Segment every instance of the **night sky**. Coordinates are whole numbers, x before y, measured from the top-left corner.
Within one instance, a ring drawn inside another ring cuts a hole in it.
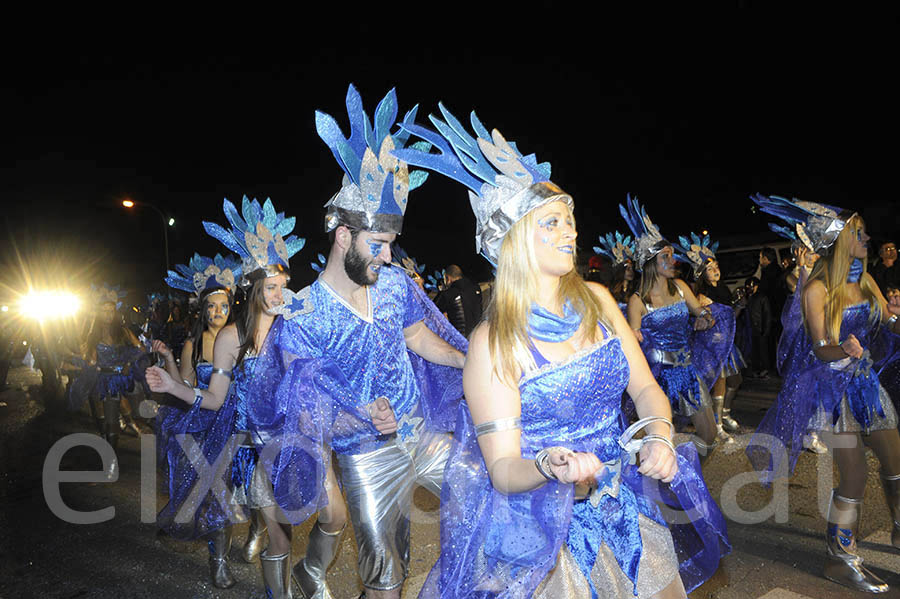
[[[0,87],[6,106],[0,153],[0,196],[4,205],[3,286],[18,290],[24,285],[23,267],[36,284],[82,286],[101,279],[141,292],[160,287],[164,264],[162,220],[152,209],[126,210],[118,203],[125,197],[153,204],[177,221],[168,231],[170,264],[185,262],[194,251],[209,255],[223,249],[201,229],[201,219],[223,223],[222,198],[271,197],[277,209],[299,218],[296,231],[308,245],[292,261],[294,289],[313,280],[309,262],[326,249],[321,207],[340,186],[341,171],[314,129],[313,110],[329,112],[348,132],[344,100],[348,83],[356,83],[369,113],[389,89],[396,86],[401,114],[419,102],[419,123],[442,101],[462,120],[473,107],[488,128],[497,128],[524,151],[553,164],[553,180],[576,198],[580,251],[589,253],[598,233],[625,227],[616,208],[628,191],[638,195],[667,238],[706,228],[725,243],[736,234],[766,235],[764,216],[751,213],[748,194],[757,191],[824,202],[861,210],[875,238],[900,232],[894,193],[897,156],[896,14],[856,23],[839,15],[813,20],[809,14],[760,13],[740,2],[719,14],[656,23],[556,12],[519,26],[482,13],[457,32],[411,27],[401,18],[386,26],[348,22],[319,29],[309,22],[289,36],[259,43],[232,30],[206,39],[159,31],[154,44],[43,44],[9,63]],[[474,254],[474,221],[463,186],[433,176],[411,196],[400,245],[432,271],[454,261],[479,280],[490,276],[486,262]]]

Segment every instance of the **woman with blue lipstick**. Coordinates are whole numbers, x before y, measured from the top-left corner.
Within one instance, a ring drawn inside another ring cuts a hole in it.
[[[629,197],[625,206],[620,205],[620,211],[635,237],[636,268],[642,272],[637,292],[629,298],[628,321],[639,340],[652,372],[669,399],[676,415],[691,419],[696,431],[692,440],[703,458],[708,457],[716,445],[717,428],[708,387],[692,362],[690,343],[693,330],[705,330],[716,324],[710,310],[701,305],[687,284],[676,276],[674,250],[672,244],[663,238],[636,198]],[[692,327],[690,315],[696,317]]]
[[[523,156],[495,130],[490,134],[472,113],[477,140],[441,105],[444,120],[430,117],[440,134],[414,125],[403,127],[434,145],[441,154],[406,151],[394,153],[403,161],[435,170],[467,185],[476,220],[476,247],[497,269],[495,286],[486,319],[472,332],[463,377],[466,400],[458,410],[453,450],[446,466],[441,508],[441,555],[419,597],[533,597],[544,598],[605,597],[682,598],[713,572],[727,546],[723,518],[705,488],[693,446],[673,447],[669,402],[655,382],[635,338],[611,294],[600,285],[585,282],[573,267],[576,241],[572,198],[549,180],[549,164],[538,164],[533,155]],[[668,505],[695,506],[710,518],[683,526],[676,541],[650,496],[652,488],[666,496]],[[627,428],[619,406],[627,387],[643,420]],[[631,439],[641,427],[647,433],[641,440]],[[640,467],[631,459],[640,454]]]
[[[233,431],[233,411],[204,409],[199,405],[190,407],[180,401],[181,405],[165,405],[160,408],[157,417],[159,459],[166,469],[169,500],[157,517],[157,526],[171,537],[182,540],[206,538],[210,554],[209,563],[212,584],[218,588],[230,588],[236,582],[228,566],[227,560],[232,540],[232,525],[245,520],[243,510],[220,504],[214,493],[204,494],[202,498],[194,498],[191,493],[198,480],[198,475],[179,442],[180,435],[189,435],[205,454],[217,454],[228,445],[227,440]],[[164,358],[166,372],[175,380],[182,380],[187,386],[208,390],[213,370],[214,346],[218,333],[233,321],[232,311],[236,281],[241,277],[240,261],[217,255],[213,260],[196,254],[187,265],[178,265],[165,280],[170,287],[196,294],[201,311],[191,335],[184,343],[179,366],[171,349],[161,340],[153,340],[152,349]],[[245,554],[260,543],[253,533],[256,523],[252,523]]]
[[[793,470],[811,420],[833,435],[833,454],[841,477],[838,487],[833,490],[827,521],[825,577],[856,590],[875,593],[888,592],[888,585],[863,565],[863,560],[856,552],[862,501],[868,472],[865,445],[872,449],[880,462],[882,483],[893,519],[892,545],[900,549],[900,438],[896,411],[882,386],[870,352],[883,328],[897,334],[900,301],[887,302],[866,270],[868,236],[862,219],[857,213],[830,206],[757,194],[751,197],[761,210],[788,222],[806,246],[820,256],[801,291],[802,321],[784,331],[783,339],[794,345],[779,396],[765,416],[746,452],[766,485]]]

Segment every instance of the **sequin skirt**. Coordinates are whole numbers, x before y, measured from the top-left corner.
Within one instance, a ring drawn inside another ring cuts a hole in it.
[[[743,355],[736,345],[734,345],[731,353],[728,358],[727,358],[723,368],[723,376],[727,378],[736,375],[741,374],[741,371],[748,366]]]
[[[232,462],[233,503],[255,509],[276,505],[273,487],[269,477],[264,468],[258,466],[258,454],[254,445],[242,445],[238,450]]]
[[[637,595],[639,599],[649,598],[664,589],[677,578],[680,584],[678,561],[671,534],[667,528],[642,515],[638,515],[641,535],[642,548],[637,577]],[[567,546],[563,544],[555,566],[539,586],[534,595],[536,599],[582,598],[591,596],[590,585],[575,561]],[[615,598],[635,596],[633,583],[619,566],[610,548],[603,543],[590,573],[591,583],[602,592],[601,597]]]
[[[871,423],[867,431],[854,417],[852,409],[846,396],[842,398],[840,405],[840,414],[836,422],[831,426],[832,419],[830,415],[824,412],[821,408],[816,416],[814,426],[818,430],[825,430],[837,433],[854,433],[859,432],[865,434],[875,431],[893,429],[898,427],[898,417],[892,401],[883,386],[879,386],[879,400],[884,413],[884,418],[877,414],[873,414]]]

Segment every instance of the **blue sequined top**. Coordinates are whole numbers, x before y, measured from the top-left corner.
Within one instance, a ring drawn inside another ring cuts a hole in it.
[[[398,433],[401,437],[411,434],[421,424],[420,391],[407,350],[403,329],[425,318],[423,308],[409,287],[415,283],[400,269],[382,268],[377,282],[367,288],[371,314],[360,314],[320,279],[311,284],[309,301],[313,309],[287,321],[280,341],[282,350],[301,356],[327,359],[335,363],[346,378],[354,396],[353,401],[360,414],[367,414],[365,407],[380,397],[386,397],[390,402],[400,426]],[[346,435],[336,431],[331,444],[336,452],[346,454],[360,453],[363,444],[366,452],[376,449],[390,439],[379,435],[372,429],[355,428]]]
[[[248,431],[252,429],[248,418],[248,384],[253,372],[256,356],[246,356],[241,365],[234,368],[232,373],[233,379],[232,385],[236,396],[236,407],[235,430],[240,431]]]
[[[643,346],[664,351],[674,351],[685,348],[689,343],[691,331],[688,308],[686,302],[682,300],[651,311],[643,316],[641,322],[641,329],[644,339]]]
[[[203,361],[197,364],[195,368],[197,387],[201,389],[208,389],[211,377],[213,366],[211,363]]]

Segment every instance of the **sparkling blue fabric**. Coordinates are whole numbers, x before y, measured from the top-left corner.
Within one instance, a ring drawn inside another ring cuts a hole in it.
[[[143,371],[146,367],[142,360],[147,358],[142,348],[126,345],[113,346],[100,343],[96,347],[97,360],[96,365],[90,365],[79,359],[72,362],[81,367],[80,371],[70,376],[72,382],[67,393],[67,405],[70,410],[79,410],[90,396],[99,399],[116,397],[122,394],[132,392],[136,381],[143,382]]]
[[[560,547],[565,542],[588,581],[601,542],[612,548],[617,564],[635,582],[642,549],[638,525],[639,513],[666,525],[653,499],[662,499],[655,482],[638,475],[635,466],[625,466],[618,498],[605,494],[595,509],[588,501],[573,502],[573,486],[552,481],[531,492],[505,495],[493,489],[481,454],[468,408],[463,402],[458,411],[453,450],[447,464],[441,498],[441,555],[422,589],[420,598],[529,597],[555,564]],[[619,404],[630,373],[618,338],[611,337],[556,364],[550,363],[522,378],[519,387],[522,402],[521,457],[531,459],[544,447],[557,446],[595,453],[603,462],[622,458],[617,439],[625,427]],[[692,589],[714,572],[720,555],[729,550],[724,520],[702,481],[694,452],[695,463],[679,455],[679,473],[664,497],[670,501],[684,497],[700,506],[707,519],[695,521],[694,534],[685,530],[676,541],[677,553],[688,567],[686,586]]]
[[[248,425],[266,444],[260,457],[273,483],[276,500],[291,521],[298,524],[326,504],[323,486],[332,448],[339,453],[360,454],[380,448],[391,438],[377,434],[366,407],[382,395],[390,401],[400,426],[399,435],[410,434],[423,419],[427,430],[450,431],[462,390],[461,370],[430,363],[407,349],[402,329],[419,321],[458,350],[465,352],[468,344],[413,281],[400,270],[382,266],[378,281],[370,288],[371,322],[354,313],[318,280],[309,289],[308,309],[291,319],[278,318],[273,325],[257,363],[249,395]]]
[[[811,418],[821,411],[832,416],[832,425],[841,415],[841,400],[846,395],[854,417],[865,430],[874,414],[884,415],[879,396],[879,380],[869,351],[860,359],[847,358],[839,363],[829,363],[818,360],[814,355],[812,342],[804,327],[797,293],[786,306],[783,321],[786,327],[779,343],[778,363],[784,370],[784,383],[775,403],[767,412],[747,448],[747,455],[764,483],[768,483],[793,471],[802,448],[802,437],[809,431]],[[845,307],[840,332],[841,340],[853,333],[865,350],[871,345],[881,323],[870,318],[870,305],[866,302]]]
[[[566,302],[563,308],[563,317],[558,316],[536,304],[533,304],[528,319],[529,336],[542,341],[551,342],[562,342],[572,337],[581,325],[582,318],[580,313],[574,310],[570,302]]]
[[[708,306],[715,321],[713,326],[703,331],[694,331],[691,337],[690,347],[691,351],[691,362],[710,390],[723,372],[726,365],[733,356],[736,320],[734,310],[729,306],[714,302]]]
[[[196,400],[191,407],[180,401],[161,406],[157,415],[157,446],[158,462],[163,465],[166,472],[169,501],[157,515],[157,526],[174,538],[188,540],[199,538],[228,525],[245,521],[247,516],[243,507],[232,503],[230,494],[238,483],[248,485],[257,458],[254,448],[239,447],[243,436],[237,433],[242,429],[237,426],[239,409],[246,401],[246,392],[255,357],[244,359],[244,365],[235,369],[234,378],[224,402],[218,410],[203,409]],[[203,361],[196,366],[197,388],[208,389],[213,366]],[[198,465],[192,465],[192,457],[194,461],[203,458]]]
[[[642,317],[640,330],[643,336],[641,346],[645,353],[652,373],[672,404],[673,413],[679,413],[682,400],[696,409],[700,408],[701,393],[697,373],[690,356],[690,345],[692,330],[688,308],[683,300],[651,311]],[[671,352],[680,352],[684,365],[664,364],[656,360],[651,350],[659,350]]]

